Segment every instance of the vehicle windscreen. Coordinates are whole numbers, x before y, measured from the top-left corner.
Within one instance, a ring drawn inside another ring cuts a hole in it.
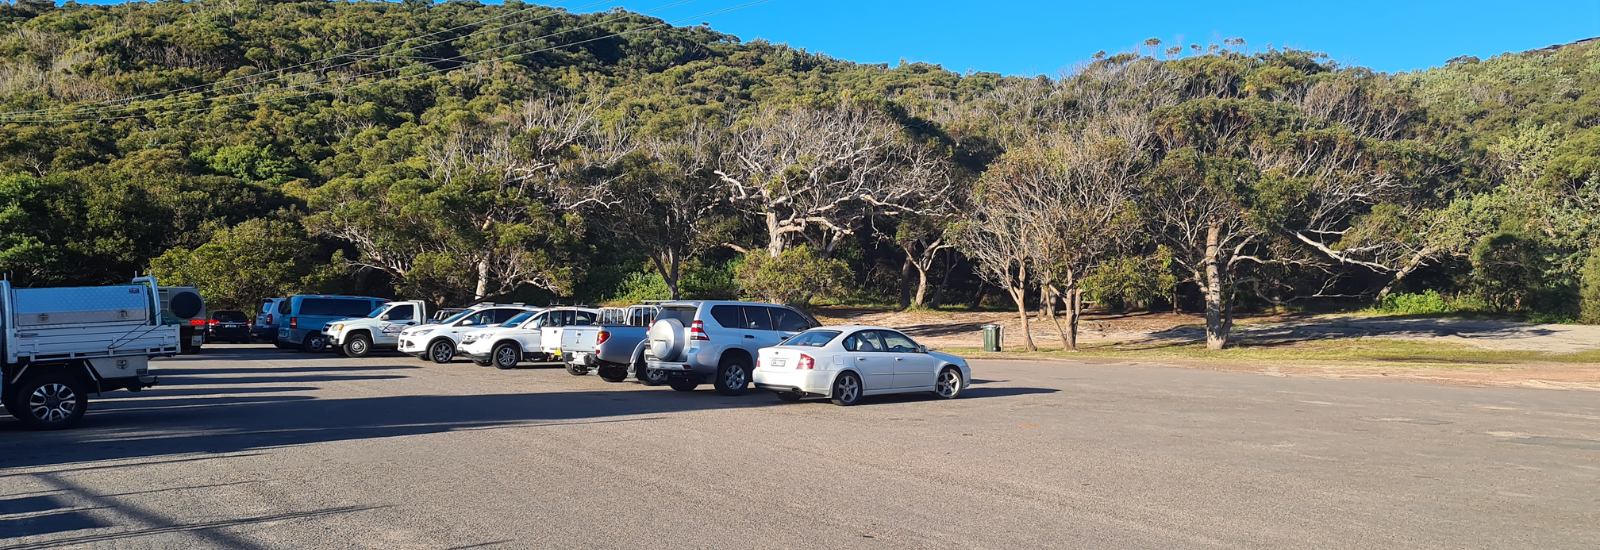
[[[440,322],[442,324],[446,324],[446,325],[454,323],[474,312],[471,310],[466,310],[455,314],[447,318]]]
[[[780,343],[780,345],[793,346],[818,347],[823,347],[841,334],[841,331],[825,330],[812,330],[794,336]]]
[[[520,324],[536,314],[538,312],[532,311],[527,311],[513,317],[500,325],[501,327],[512,328]]]
[[[247,322],[248,318],[243,312],[235,311],[218,311],[213,313],[213,319],[214,319],[220,322]]]

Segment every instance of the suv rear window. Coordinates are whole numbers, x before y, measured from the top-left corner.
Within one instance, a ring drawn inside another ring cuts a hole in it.
[[[672,319],[676,320],[685,326],[690,325],[694,318],[697,308],[693,306],[671,306],[667,307],[663,307],[656,320]]]
[[[723,328],[736,329],[740,329],[744,328],[743,321],[743,317],[740,306],[728,305],[719,305],[711,307],[711,314],[715,321]]]
[[[222,322],[246,322],[250,319],[242,312],[236,311],[218,311],[213,313],[213,319]]]

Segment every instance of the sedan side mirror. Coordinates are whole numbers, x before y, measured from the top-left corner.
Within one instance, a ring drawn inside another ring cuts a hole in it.
[[[926,345],[918,345],[918,349],[919,353],[923,353],[924,354],[929,353],[929,351]]]

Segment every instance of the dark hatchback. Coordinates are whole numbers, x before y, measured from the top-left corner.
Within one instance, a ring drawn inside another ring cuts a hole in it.
[[[250,319],[246,314],[240,311],[215,311],[210,317],[207,327],[207,342],[228,342],[244,344],[250,342],[251,336]]]

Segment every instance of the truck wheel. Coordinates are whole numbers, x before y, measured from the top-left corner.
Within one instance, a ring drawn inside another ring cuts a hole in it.
[[[674,391],[687,392],[694,391],[699,384],[691,379],[673,379],[668,382],[668,384]]]
[[[313,333],[306,336],[301,345],[301,350],[307,352],[321,352],[325,350],[327,346],[326,336],[320,333]]]
[[[739,396],[746,392],[750,378],[749,371],[738,358],[724,358],[713,381],[713,385],[718,393],[725,396]]]
[[[80,422],[88,404],[87,392],[81,380],[64,373],[49,373],[37,376],[22,383],[12,398],[13,415],[31,428],[41,430],[55,430],[69,428]]]
[[[502,344],[494,348],[491,356],[493,365],[497,368],[502,370],[514,368],[519,361],[519,353],[517,348],[511,344]]]
[[[627,371],[626,367],[619,365],[603,365],[598,368],[598,375],[604,380],[608,382],[617,383],[624,382],[627,378]]]
[[[575,376],[582,376],[588,374],[588,368],[584,366],[571,363],[566,363],[565,365],[566,371]]]
[[[345,356],[355,358],[360,358],[368,356],[371,351],[371,338],[364,334],[359,333],[351,335],[342,347]]]
[[[424,356],[424,360],[430,360],[438,364],[445,364],[450,362],[454,359],[455,347],[454,343],[446,338],[433,341],[429,346],[427,354]]]

